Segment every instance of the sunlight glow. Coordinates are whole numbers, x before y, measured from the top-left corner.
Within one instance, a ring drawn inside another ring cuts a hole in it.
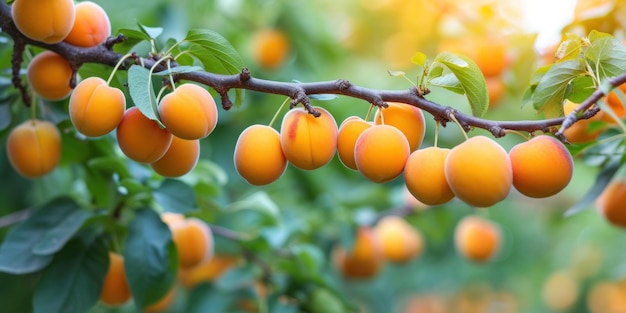
[[[528,31],[538,33],[536,48],[540,51],[560,40],[560,30],[566,25],[572,21],[576,0],[524,0],[522,2],[524,13],[524,25]]]

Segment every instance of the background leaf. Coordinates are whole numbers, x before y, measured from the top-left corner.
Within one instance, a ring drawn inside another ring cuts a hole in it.
[[[592,45],[585,52],[585,57],[590,61],[592,69],[593,69],[597,77],[601,80],[622,74],[626,71],[626,47],[618,40],[609,34],[593,31],[589,34],[589,39]]]
[[[55,253],[61,249],[79,229],[83,224],[87,218],[92,217],[91,213],[84,210],[76,210],[67,215],[48,231],[44,233],[40,241],[33,248],[33,253],[41,255],[47,255]]]
[[[135,216],[130,224],[124,250],[125,268],[130,288],[137,306],[141,308],[154,303],[162,298],[170,289],[176,277],[178,262],[176,249],[171,239],[171,233],[167,225],[161,221],[160,216],[151,209],[138,209]]]
[[[167,179],[154,191],[153,195],[161,207],[166,211],[184,214],[194,210],[196,207],[196,200],[194,190],[186,184],[178,180],[172,179]]]
[[[572,60],[555,64],[543,75],[532,96],[532,102],[534,106],[538,111],[543,112],[546,118],[558,117],[563,115],[563,103],[569,83],[578,77],[586,73],[584,65],[580,60]]]
[[[474,116],[481,117],[487,112],[488,106],[488,93],[485,79],[481,71],[474,61],[464,56],[446,52],[442,52],[436,56],[434,63],[440,63],[453,73],[460,83],[465,93]]]

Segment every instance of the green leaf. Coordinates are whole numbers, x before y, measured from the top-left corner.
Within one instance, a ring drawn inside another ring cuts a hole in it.
[[[135,105],[145,116],[152,120],[158,121],[157,112],[157,100],[153,88],[151,75],[149,70],[138,65],[132,65],[128,71],[128,82],[130,95]]]
[[[580,60],[572,60],[555,64],[543,75],[532,96],[532,101],[535,109],[544,113],[546,118],[551,118],[563,116],[563,104],[568,86],[574,79],[586,73],[584,65]]]
[[[95,240],[89,245],[78,239],[69,242],[54,259],[51,265],[44,272],[35,291],[33,302],[34,313],[86,312],[98,302],[103,282],[108,269],[108,250],[102,240]]]
[[[154,303],[163,297],[170,289],[176,277],[178,264],[176,249],[168,226],[162,222],[158,214],[150,209],[139,209],[129,227],[124,252],[125,266],[128,282],[136,304],[141,308]]]
[[[246,263],[241,265],[234,267],[228,270],[224,273],[217,279],[215,283],[217,288],[226,291],[232,291],[246,287],[252,286],[257,282],[260,277],[262,273],[260,268],[253,264]]]
[[[318,287],[312,291],[307,300],[305,306],[309,312],[314,313],[342,313],[346,311],[340,299],[334,294],[328,290],[324,288]]]
[[[166,179],[159,188],[154,191],[153,195],[157,203],[166,211],[184,214],[193,211],[196,207],[196,200],[194,190],[188,185],[179,180],[171,179]]]
[[[582,38],[572,33],[568,33],[565,40],[560,44],[556,52],[556,56],[557,62],[562,62],[570,60],[574,60],[578,58],[581,51],[582,45]]]
[[[123,28],[123,29],[118,30],[117,34],[122,34],[127,38],[122,42],[114,45],[113,48],[115,52],[122,53],[127,53],[132,49],[138,44],[145,41],[149,41],[150,37],[144,33],[140,31],[132,29]]]
[[[163,28],[159,27],[149,27],[144,25],[140,23],[137,23],[138,26],[140,30],[150,38],[156,38],[162,34],[163,32]]]
[[[160,72],[154,73],[153,74],[153,75],[162,76],[166,76],[170,74],[178,74],[196,72],[203,71],[203,68],[199,66],[177,66],[170,69],[167,69]]]
[[[467,97],[473,115],[477,117],[482,117],[487,112],[488,106],[488,92],[485,79],[476,63],[467,57],[447,52],[442,52],[436,56],[434,63],[438,63],[443,65],[455,75],[459,81]]]
[[[425,65],[427,58],[426,54],[425,54],[421,52],[416,52],[411,58],[411,62],[416,65],[424,67],[423,66]]]
[[[312,274],[320,271],[321,268],[324,263],[324,255],[321,250],[317,247],[309,244],[301,244],[299,245],[292,246],[291,251],[296,257],[299,263],[302,267],[304,273]]]
[[[310,99],[320,101],[328,101],[333,100],[337,98],[337,96],[333,94],[313,94],[309,95],[309,97]]]
[[[131,174],[123,160],[116,156],[105,156],[103,157],[98,157],[90,159],[87,163],[88,167],[93,170],[108,174],[118,174],[122,178],[129,178],[133,176]]]
[[[465,92],[461,84],[457,78],[454,74],[445,74],[447,75],[440,76],[432,79],[428,81],[429,85],[440,87],[459,94],[464,94]]]
[[[254,193],[242,200],[231,203],[228,207],[228,210],[234,212],[244,210],[249,210],[261,213],[261,214],[270,219],[274,223],[279,220],[280,210],[276,203],[264,192],[260,191]]]
[[[234,48],[224,37],[217,33],[210,30],[200,29],[189,31],[183,41],[190,43],[189,52],[201,62],[206,70],[223,74],[237,74],[245,67],[242,59]],[[235,105],[238,106],[243,102],[243,93],[241,89],[235,89]]]
[[[61,220],[53,227],[46,232],[38,243],[33,248],[32,253],[40,255],[46,255],[53,254],[59,251],[81,227],[87,218],[91,217],[93,213],[83,210],[77,210],[70,213]]]
[[[589,39],[592,45],[585,52],[585,57],[591,64],[592,69],[598,78],[601,80],[622,74],[626,71],[626,47],[617,39],[605,33],[594,31],[589,34]]]
[[[29,217],[15,226],[8,234],[0,247],[0,271],[13,274],[22,274],[35,272],[47,266],[52,260],[53,255],[46,255],[36,254],[32,251],[49,233],[53,229],[68,216],[81,209],[71,198],[61,197],[53,200],[34,209]]]
[[[567,93],[567,99],[575,103],[581,103],[589,97],[596,89],[593,78],[589,76],[579,76],[574,79],[571,84],[571,91]]]

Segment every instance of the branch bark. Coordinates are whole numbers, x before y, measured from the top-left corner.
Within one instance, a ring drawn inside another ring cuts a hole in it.
[[[317,113],[310,107],[309,96],[316,94],[333,94],[357,98],[378,106],[386,106],[386,102],[400,102],[415,106],[430,114],[444,126],[455,117],[466,132],[475,127],[487,130],[495,137],[503,137],[507,130],[523,131],[531,133],[538,131],[545,132],[554,132],[557,126],[561,126],[555,134],[564,141],[563,131],[578,120],[593,117],[599,110],[591,107],[605,95],[599,88],[575,110],[566,117],[540,120],[506,121],[489,120],[468,115],[449,106],[436,103],[422,97],[415,88],[400,90],[386,90],[372,89],[352,84],[346,80],[341,79],[330,81],[304,83],[271,81],[253,77],[245,67],[239,74],[225,75],[207,72],[199,72],[181,73],[174,76],[178,80],[186,80],[208,85],[220,94],[223,108],[227,110],[233,105],[227,95],[230,89],[241,89],[287,96],[292,99],[292,106],[302,104],[313,114]],[[115,66],[123,56],[111,50],[114,44],[123,40],[123,35],[112,37],[102,45],[90,48],[79,48],[63,42],[51,45],[32,40],[22,35],[12,21],[10,6],[3,2],[0,6],[0,28],[17,42],[41,47],[56,52],[69,60],[73,68],[78,69],[83,63],[96,63]],[[626,82],[626,73],[612,79],[610,84],[614,87]],[[150,68],[156,63],[154,59],[146,58],[136,62]],[[157,70],[165,70],[165,66],[157,66]],[[581,116],[577,116],[577,112],[587,112]]]

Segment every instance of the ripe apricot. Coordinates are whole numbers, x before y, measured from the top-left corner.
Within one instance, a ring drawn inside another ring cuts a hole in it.
[[[489,107],[492,108],[497,107],[505,92],[505,87],[504,83],[500,77],[487,77],[486,82],[488,91],[489,103]]]
[[[527,196],[535,198],[541,198],[555,195],[567,186],[571,179],[573,174],[573,161],[572,157],[565,146],[558,140],[553,137],[544,135],[537,136],[528,141],[517,144],[509,152],[513,174],[513,186],[521,193]]]
[[[478,207],[488,207],[506,198],[512,185],[512,171],[510,159],[506,151],[492,139],[482,135],[473,137],[451,149],[446,159],[444,168],[446,179],[451,189],[458,198],[471,205]]]
[[[28,178],[36,178],[52,172],[57,166],[60,160],[61,154],[61,135],[55,125],[50,122],[34,119],[23,122],[11,130],[8,136],[6,144],[8,159],[13,168],[21,175]]]
[[[265,29],[256,32],[252,40],[252,51],[257,64],[266,69],[275,69],[283,64],[289,54],[290,48],[290,44],[289,40],[283,31],[278,29]]]
[[[28,38],[48,44],[54,44],[60,42],[67,36],[71,29],[75,19],[75,6],[73,0],[49,0],[45,1],[37,0],[15,0],[12,5],[12,17],[19,31]]]
[[[475,61],[485,77],[491,77],[500,75],[505,69],[507,66],[507,42],[499,38],[483,38],[478,42],[477,47]]]
[[[181,269],[179,279],[186,288],[192,288],[202,282],[210,282],[214,281],[218,278],[225,272],[241,261],[241,258],[235,256],[223,255],[217,254],[208,260],[194,267],[185,270]]]
[[[287,166],[287,160],[281,147],[280,135],[273,127],[258,124],[247,127],[240,135],[237,141],[234,152],[234,162],[237,173],[252,185],[264,185],[269,184],[277,180],[284,172]]]
[[[564,270],[560,270],[551,274],[546,280],[543,285],[542,292],[542,298],[547,307],[553,312],[563,312],[569,310],[575,305],[579,295],[579,288],[578,283],[571,274]]]
[[[586,143],[594,140],[598,138],[602,131],[602,129],[600,128],[591,129],[591,125],[594,121],[598,121],[602,120],[603,112],[600,112],[588,119],[582,119],[575,122],[575,123],[565,130],[563,134],[570,143]],[[573,111],[573,110],[579,105],[570,101],[571,100],[567,100],[564,104],[564,114],[567,115]]]
[[[461,255],[469,260],[477,262],[484,262],[491,258],[496,253],[499,248],[501,239],[501,234],[498,226],[492,222],[477,216],[470,215],[463,218],[456,226],[454,236],[456,249]]]
[[[337,125],[332,115],[326,109],[319,107],[313,108],[320,113],[320,117],[315,117],[304,110],[298,109],[293,109],[286,113],[282,121],[280,133],[280,140],[282,149],[287,160],[296,167],[305,170],[311,170],[319,168],[328,163],[333,157],[337,149],[337,140],[338,132]]]
[[[207,224],[200,220],[195,218],[186,218],[180,214],[172,213],[162,213],[162,219],[169,227],[172,234],[172,239],[177,248],[179,261],[179,267],[186,269],[193,267],[207,260],[212,256],[214,246],[212,233]]]
[[[191,140],[196,139],[201,139],[207,136],[215,129],[218,118],[218,114],[217,107],[213,98],[207,90],[195,84],[187,83],[179,86],[172,92],[163,97],[158,108],[160,118],[163,124],[173,135],[183,139]]]
[[[600,214],[610,223],[616,226],[626,228],[626,206],[623,205],[626,203],[626,181],[622,179],[617,179],[610,182],[605,188],[596,200],[596,206]]]
[[[169,291],[162,298],[156,302],[144,308],[143,313],[153,313],[166,312],[173,303],[175,299],[176,293],[176,285],[173,285]]]
[[[420,232],[415,228],[409,224],[402,218],[398,216],[391,216],[386,216],[379,220],[375,227],[375,231],[380,241],[384,258],[392,262],[401,263],[405,263],[417,257],[421,254],[424,247],[423,238]]]
[[[449,186],[445,176],[445,161],[451,149],[434,147],[429,147],[424,149],[419,149],[411,153],[406,162],[404,169],[404,178],[407,189],[417,200],[427,205],[439,205],[447,202],[454,198],[454,194]]]
[[[335,264],[340,272],[344,277],[352,279],[357,278],[371,278],[379,272],[383,264],[383,258],[381,245],[379,240],[372,229],[368,227],[360,227],[356,234],[353,248],[349,251],[340,246],[336,247],[333,254],[333,259]]]
[[[27,81],[34,92],[44,99],[54,101],[66,98],[71,92],[70,82],[73,72],[69,62],[63,57],[51,51],[44,51],[33,58],[27,68]]]
[[[151,166],[155,172],[166,177],[177,177],[185,175],[193,169],[198,162],[200,151],[200,144],[199,140],[186,140],[173,136],[170,146],[162,157],[158,160],[152,163]]]
[[[397,128],[389,125],[375,125],[365,130],[357,139],[354,152],[357,169],[367,178],[375,182],[380,183],[388,182],[402,174],[406,161],[410,153],[410,148],[406,138]]]
[[[111,34],[111,25],[107,14],[101,6],[91,1],[83,1],[85,2],[80,2],[75,5],[75,19],[71,30],[64,41],[73,45],[81,47],[91,47],[96,46],[104,42]]]
[[[157,122],[149,119],[136,107],[130,107],[125,113],[121,121],[118,125],[116,134],[119,147],[125,155],[136,162],[151,163],[155,162],[163,157],[170,145],[173,137],[168,130],[160,128]]]
[[[125,274],[124,261],[123,256],[117,253],[109,252],[109,268],[105,277],[100,296],[100,302],[109,306],[119,306],[128,302],[132,296]]]
[[[400,130],[406,137],[410,147],[411,152],[419,148],[423,140],[425,133],[425,123],[424,116],[421,110],[414,106],[402,103],[389,102],[387,108],[382,108],[378,110],[375,116],[375,124],[383,124],[393,126]]]
[[[357,170],[354,153],[356,142],[361,133],[372,125],[361,118],[356,116],[351,116],[344,120],[340,126],[338,131],[337,152],[340,161],[347,167],[354,170]]]
[[[97,77],[89,77],[79,83],[71,94],[69,101],[69,112],[70,118],[75,128],[84,135],[94,137],[102,136],[107,134],[116,128],[122,119],[126,108],[126,100],[124,94],[120,89],[108,86],[106,82],[102,79]]]
[[[610,108],[617,116],[618,118],[623,119],[626,115],[626,108],[622,102],[620,98],[615,91],[611,91],[605,99],[606,103]],[[617,123],[610,114],[602,114],[602,120],[603,120],[609,123]],[[619,88],[621,92],[626,94],[626,83],[620,85]]]
[[[586,301],[588,309],[590,313],[611,313],[626,312],[626,299],[624,295],[626,292],[625,286],[621,283],[617,281],[603,280],[593,284],[588,292]]]

